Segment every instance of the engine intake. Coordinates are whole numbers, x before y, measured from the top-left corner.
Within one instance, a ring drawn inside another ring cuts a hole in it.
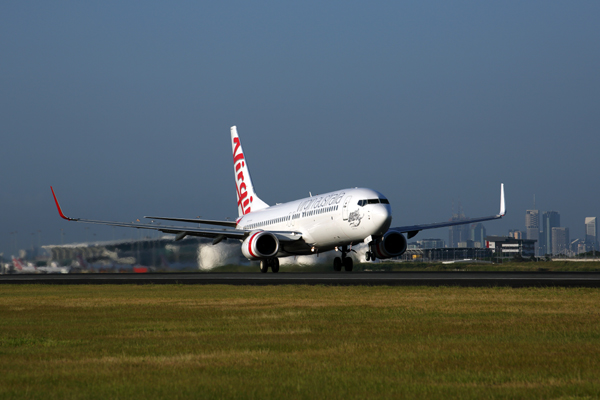
[[[258,231],[250,234],[242,243],[242,252],[247,259],[252,260],[257,260],[273,257],[279,252],[279,241],[276,236],[269,232]]]
[[[404,235],[397,232],[392,231],[386,233],[383,237],[377,239],[371,243],[371,250],[376,257],[380,259],[383,259],[395,257],[402,255],[407,249],[407,241]]]

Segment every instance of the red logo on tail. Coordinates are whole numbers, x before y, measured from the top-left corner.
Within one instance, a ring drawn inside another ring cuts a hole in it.
[[[247,188],[246,186],[244,174],[242,168],[245,167],[244,155],[243,152],[237,153],[241,146],[240,142],[238,137],[234,137],[233,142],[235,145],[233,153],[233,158],[236,175],[236,189],[237,193],[238,205],[241,209],[243,216],[251,211],[251,204],[253,200],[252,196],[248,196]]]

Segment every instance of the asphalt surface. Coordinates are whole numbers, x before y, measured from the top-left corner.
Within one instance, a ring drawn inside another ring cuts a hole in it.
[[[0,284],[200,284],[257,285],[323,285],[342,286],[363,285],[372,286],[377,285],[400,286],[453,286],[486,287],[502,286],[511,287],[600,287],[600,272],[472,272],[453,271],[449,272],[342,272],[320,273],[237,273],[161,273],[139,274],[130,273],[112,274],[58,274],[44,275],[34,274],[0,275]]]

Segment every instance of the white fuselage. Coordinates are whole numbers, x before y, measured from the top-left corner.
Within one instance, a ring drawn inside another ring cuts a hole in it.
[[[327,193],[273,206],[260,210],[251,212],[239,218],[237,222],[237,228],[260,231],[265,230],[272,232],[299,232],[302,236],[302,240],[298,243],[284,243],[277,256],[309,254],[332,250],[337,247],[360,243],[370,236],[381,236],[389,229],[392,218],[391,208],[385,196],[374,190],[363,188],[352,188]]]

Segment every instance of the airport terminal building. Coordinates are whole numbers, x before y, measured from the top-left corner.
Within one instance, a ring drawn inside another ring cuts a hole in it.
[[[512,237],[502,236],[486,236],[486,247],[498,255],[503,258],[512,257],[519,255],[524,258],[534,257],[535,255],[536,240],[532,239],[517,239]]]

